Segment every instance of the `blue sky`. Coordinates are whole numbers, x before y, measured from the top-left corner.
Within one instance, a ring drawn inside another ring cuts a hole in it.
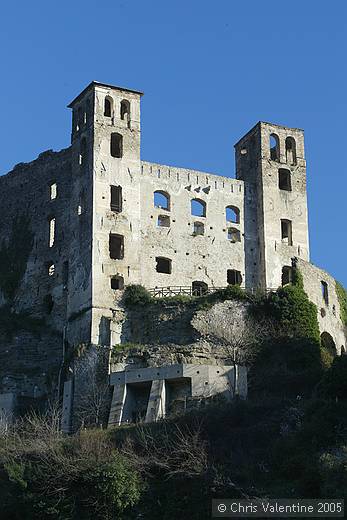
[[[340,0],[329,2],[294,0],[283,2],[270,0],[241,2],[234,0],[176,0],[169,2],[161,0],[65,1],[33,0],[29,2],[15,1],[2,4],[0,21],[1,105],[2,115],[0,157],[0,174],[6,173],[15,163],[33,160],[41,151],[51,148],[57,150],[70,145],[70,114],[66,106],[92,79],[145,91],[142,103],[142,159],[234,176],[233,144],[260,119],[305,129],[311,249],[311,260],[331,273],[347,286],[346,241],[347,176],[344,155],[347,141],[346,112],[347,73],[346,69],[347,33],[347,2]]]

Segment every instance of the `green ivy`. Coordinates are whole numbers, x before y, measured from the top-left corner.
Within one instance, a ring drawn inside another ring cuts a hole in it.
[[[336,285],[336,291],[340,306],[340,316],[343,323],[347,328],[347,292],[345,288],[337,281],[335,281]]]

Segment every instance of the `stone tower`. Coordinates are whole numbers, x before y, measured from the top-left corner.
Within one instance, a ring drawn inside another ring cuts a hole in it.
[[[260,122],[235,145],[236,157],[236,177],[245,182],[245,266],[246,278],[245,283],[247,287],[274,288],[291,280],[292,257],[296,257],[309,261],[306,180],[306,164],[304,154],[304,135],[302,130],[280,126],[264,122]]]

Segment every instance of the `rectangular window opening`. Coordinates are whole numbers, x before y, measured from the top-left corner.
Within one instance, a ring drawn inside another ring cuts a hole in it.
[[[293,244],[292,237],[292,222],[289,220],[282,219],[281,222],[281,235],[282,243],[284,243],[288,245],[292,245]]]
[[[328,286],[328,285],[325,281],[321,281],[321,287],[323,299],[326,305],[330,304],[329,303]]]
[[[113,259],[123,259],[124,257],[124,238],[122,235],[114,234],[110,234],[109,241],[109,246],[110,258]]]
[[[51,218],[49,222],[49,247],[53,247],[53,246],[55,242],[55,218]]]
[[[111,211],[118,213],[122,212],[122,187],[120,186],[113,186],[113,185],[109,188],[111,188],[111,198],[110,207]]]
[[[167,274],[171,274],[172,267],[172,263],[171,259],[160,257],[156,257],[156,270],[157,272]]]

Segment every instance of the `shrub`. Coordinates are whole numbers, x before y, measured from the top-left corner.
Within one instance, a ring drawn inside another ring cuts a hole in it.
[[[152,302],[152,297],[148,291],[143,286],[139,285],[130,285],[125,288],[123,299],[124,303],[127,307],[129,307],[140,305],[144,306]]]
[[[347,292],[345,288],[337,281],[336,282],[336,290],[338,298],[340,305],[340,316],[342,321],[347,328]]]

